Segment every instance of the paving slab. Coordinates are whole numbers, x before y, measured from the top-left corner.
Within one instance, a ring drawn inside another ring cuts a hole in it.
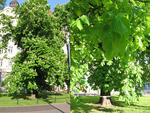
[[[40,105],[32,106],[28,106],[14,107],[0,107],[0,113],[70,113],[70,104],[68,103],[58,103],[54,104]]]

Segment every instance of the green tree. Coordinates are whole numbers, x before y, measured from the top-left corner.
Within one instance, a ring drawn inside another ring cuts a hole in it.
[[[115,58],[111,61],[106,61],[103,59],[93,61],[89,66],[89,74],[88,81],[93,90],[101,89],[101,95],[100,102],[103,106],[107,106],[111,105],[111,101],[110,103],[111,97],[111,91],[119,91],[120,93],[120,98],[122,98],[122,96],[126,103],[134,102],[137,101],[139,96],[141,96],[141,89],[144,87],[142,78],[143,74],[142,66],[139,65],[139,63],[129,62],[124,62],[120,60],[122,59],[116,58]],[[109,96],[107,97],[102,97],[104,96]]]
[[[147,17],[149,17],[148,9],[149,7],[148,1],[126,0],[101,0],[103,1],[97,0],[72,0],[70,4],[72,21],[72,27],[71,42],[72,46],[71,51],[72,49],[72,67],[73,71],[72,84],[73,84],[72,89],[78,89],[75,91],[78,91],[80,87],[84,87],[86,86],[83,75],[88,75],[86,74],[89,70],[90,74],[89,81],[92,87],[95,88],[101,86],[105,95],[110,92],[113,88],[120,91],[120,96],[122,96],[128,103],[132,101],[137,99],[140,93],[138,90],[134,91],[135,88],[139,88],[143,86],[144,81],[142,78],[144,77],[142,72],[143,72],[141,63],[138,67],[138,63],[140,59],[136,57],[140,52],[145,51],[148,44],[149,38],[145,36],[150,32],[147,29],[148,20]],[[117,76],[118,80],[121,79],[118,84],[113,87],[111,83],[116,81],[113,76]],[[120,63],[116,64],[117,61],[113,59],[120,59]],[[112,62],[112,65],[107,65],[107,62]],[[111,66],[117,70],[115,71],[111,70]],[[125,89],[126,90],[131,93],[124,93]],[[103,66],[100,62],[105,61]],[[129,83],[124,82],[120,82],[125,80]],[[125,72],[124,73],[123,69],[128,71]],[[75,79],[79,77],[81,79]],[[123,89],[119,89],[120,86]],[[102,87],[104,84],[105,88]],[[96,76],[99,78],[97,80]],[[106,80],[111,80],[109,82]]]
[[[57,23],[58,19],[54,15],[49,13],[50,6],[49,6],[47,1],[45,0],[27,0],[29,1],[25,2],[19,7],[15,10],[16,16],[18,22],[16,26],[13,26],[8,20],[11,20],[8,18],[7,21],[2,24],[6,24],[5,32],[7,30],[7,34],[2,36],[3,40],[3,45],[7,45],[7,41],[12,37],[15,43],[21,51],[13,60],[14,64],[12,68],[12,71],[8,76],[5,81],[7,84],[6,88],[8,89],[8,93],[12,94],[16,94],[20,93],[21,90],[25,89],[25,93],[32,92],[38,97],[38,92],[39,92],[45,89],[47,90],[51,90],[55,86],[59,86],[63,87],[64,83],[65,80],[68,79],[67,68],[66,61],[67,63],[67,58],[62,48],[64,46],[64,42],[65,38],[62,32],[60,32],[59,26]],[[6,16],[2,16],[5,17],[6,19]]]

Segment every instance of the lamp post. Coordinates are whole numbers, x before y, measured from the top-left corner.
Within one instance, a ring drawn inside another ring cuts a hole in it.
[[[70,76],[71,73],[71,59],[70,46],[70,37],[68,37],[67,46],[68,59],[68,72]]]
[[[70,93],[70,83],[71,69],[71,59],[70,46],[70,40],[69,33],[67,29],[67,26],[65,26],[64,29],[64,36],[66,37],[67,41],[66,40],[67,44],[66,42],[67,48],[67,55],[68,59],[67,57],[68,64],[68,68],[69,80],[67,80],[67,84],[68,90],[67,88],[67,93]]]

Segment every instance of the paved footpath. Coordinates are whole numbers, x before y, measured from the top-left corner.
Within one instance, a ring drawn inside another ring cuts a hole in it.
[[[70,113],[70,104],[68,103],[58,103],[54,104],[40,105],[32,106],[28,106],[14,107],[0,107],[0,113]]]

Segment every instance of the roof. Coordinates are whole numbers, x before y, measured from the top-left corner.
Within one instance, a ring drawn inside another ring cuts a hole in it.
[[[54,12],[49,10],[50,13],[52,13]]]

